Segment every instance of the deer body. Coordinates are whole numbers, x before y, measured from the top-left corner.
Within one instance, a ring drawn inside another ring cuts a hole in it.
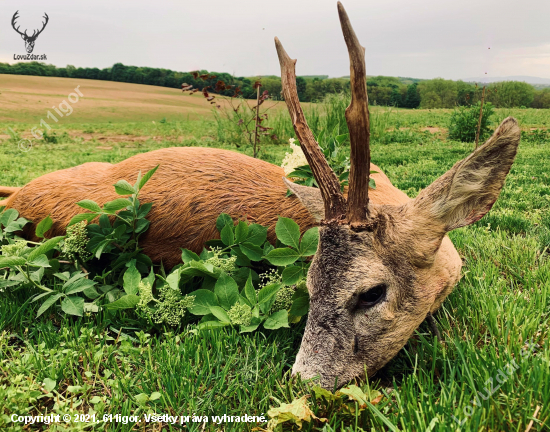
[[[55,223],[48,235],[63,235],[72,216],[85,211],[75,204],[84,199],[91,199],[102,205],[106,202],[118,198],[112,185],[122,178],[134,183],[139,169],[143,173],[158,165],[158,170],[141,192],[139,200],[143,203],[152,202],[153,206],[148,218],[151,222],[150,228],[140,241],[145,253],[156,263],[162,262],[169,268],[181,262],[181,248],[186,248],[199,253],[207,240],[219,237],[215,224],[217,216],[224,211],[236,219],[244,219],[270,227],[268,232],[271,242],[275,240],[274,227],[279,216],[294,218],[304,231],[319,223],[296,197],[285,197],[287,188],[282,179],[285,175],[283,169],[272,164],[231,151],[211,148],[188,147],[162,149],[134,156],[117,164],[93,162],[47,174],[35,179],[22,188],[4,188],[0,190],[10,197],[3,204],[19,211],[21,216],[36,223],[50,214]],[[378,167],[372,165],[371,169],[381,173],[375,175],[377,187],[371,192],[372,200],[378,204],[401,204],[410,199],[394,186]],[[32,236],[35,227],[29,227],[27,233]]]

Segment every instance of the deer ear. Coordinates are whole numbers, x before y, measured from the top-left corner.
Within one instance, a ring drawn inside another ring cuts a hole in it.
[[[25,39],[25,35],[21,34],[21,37],[24,41]]]
[[[324,217],[324,202],[323,202],[320,190],[317,188],[300,185],[292,182],[283,176],[283,181],[290,191],[296,196],[317,222],[320,222]]]
[[[421,192],[411,204],[412,208],[411,215],[415,220],[418,215],[427,225],[435,222],[437,231],[445,232],[474,223],[483,217],[491,208],[499,195],[515,157],[521,136],[521,132],[516,120],[509,116],[500,125],[486,143],[478,148],[465,159],[457,163],[446,173]]]

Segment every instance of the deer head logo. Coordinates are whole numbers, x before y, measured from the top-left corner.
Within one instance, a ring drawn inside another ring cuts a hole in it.
[[[13,16],[12,21],[12,26],[16,32],[20,34],[22,38],[25,42],[25,47],[28,54],[32,53],[34,48],[35,42],[37,38],[45,28],[48,22],[49,18],[45,12],[45,22],[41,23],[43,24],[42,29],[38,30],[34,30],[32,35],[30,37],[27,33],[27,30],[23,33],[19,30],[20,26],[16,27],[16,20],[19,18],[17,10]]]

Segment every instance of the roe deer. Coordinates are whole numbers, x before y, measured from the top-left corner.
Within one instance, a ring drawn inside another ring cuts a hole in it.
[[[521,132],[514,118],[505,119],[489,140],[412,199],[394,187],[383,173],[373,174],[377,190],[368,190],[369,170],[381,171],[370,163],[369,138],[369,120],[364,50],[360,45],[342,5],[338,2],[338,13],[350,57],[352,101],[346,112],[351,144],[351,165],[347,198],[342,194],[338,179],[327,163],[307,124],[299,103],[296,89],[295,60],[290,59],[279,41],[275,41],[280,63],[283,91],[297,136],[320,189],[296,185],[285,179],[282,168],[230,151],[202,148],[170,148],[134,156],[118,164],[90,163],[44,175],[21,188],[0,188],[0,194],[10,197],[2,204],[16,209],[27,219],[38,221],[50,214],[55,221],[51,235],[62,235],[71,218],[81,210],[74,204],[83,199],[92,199],[101,204],[116,198],[112,185],[120,179],[135,180],[137,171],[160,167],[141,192],[140,200],[154,204],[149,216],[152,225],[140,244],[153,261],[172,266],[179,262],[181,246],[199,252],[205,241],[216,236],[215,221],[221,212],[270,226],[269,239],[274,240],[273,228],[278,216],[290,217],[297,221],[302,231],[319,224],[319,247],[310,267],[307,283],[310,296],[310,310],[304,335],[293,370],[304,378],[318,377],[322,386],[332,388],[337,380],[340,386],[352,378],[373,374],[394,357],[429,313],[436,311],[460,277],[461,261],[446,232],[474,223],[488,212],[498,197],[516,154]],[[288,186],[296,196],[284,198]],[[32,236],[33,228],[25,234]]]

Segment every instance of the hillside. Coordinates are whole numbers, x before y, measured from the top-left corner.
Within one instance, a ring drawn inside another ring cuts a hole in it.
[[[54,106],[58,107],[77,86],[84,95],[77,103],[71,104],[73,108],[72,115],[61,118],[64,123],[127,122],[131,121],[160,120],[164,117],[173,120],[187,118],[195,119],[212,116],[212,105],[208,103],[200,93],[194,95],[182,94],[181,90],[156,86],[74,78],[44,77],[0,74],[0,121],[39,122],[41,118],[50,123],[54,121],[47,118],[47,112]]]

